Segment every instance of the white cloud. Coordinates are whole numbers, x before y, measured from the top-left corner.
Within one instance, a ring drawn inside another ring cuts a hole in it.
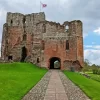
[[[100,35],[100,27],[99,27],[93,31],[95,33],[99,35]]]
[[[2,8],[0,8],[0,20],[5,20],[7,11]]]
[[[88,33],[91,29],[92,31],[94,27],[96,27],[100,26],[100,22],[97,20],[100,18],[100,14],[98,12],[100,6],[98,5],[100,5],[100,1],[98,0],[96,2],[93,0],[89,1],[85,0],[72,0],[70,3],[70,0],[41,0],[41,2],[46,3],[47,5],[46,9],[41,10],[44,11],[46,14],[47,19],[51,19],[51,21],[61,22],[62,23],[67,20],[69,21],[74,20],[81,20],[83,22],[84,32],[84,33]],[[4,11],[11,12],[18,12],[26,14],[27,13],[39,12],[40,11],[40,0],[0,0],[0,10],[2,7],[6,10]],[[88,34],[84,34],[84,39],[87,35]],[[2,18],[4,18],[3,13],[1,17]],[[0,26],[2,26],[1,22],[0,21]],[[0,32],[1,34],[1,30],[0,28]],[[95,24],[92,23],[96,22],[95,23]],[[74,12],[73,10],[74,8]]]
[[[84,45],[84,47],[90,49],[88,48],[92,49],[95,49],[100,50],[100,45]]]
[[[95,64],[100,65],[100,50],[89,49],[85,49],[87,50],[84,50],[84,58],[89,60],[92,64]]]
[[[88,48],[92,48],[94,46],[90,45],[84,45],[84,47]]]
[[[84,54],[84,58],[89,60],[92,64],[95,64],[100,65],[100,45],[85,45],[84,48],[85,46]]]
[[[100,49],[100,45],[95,45],[94,48],[96,49]]]

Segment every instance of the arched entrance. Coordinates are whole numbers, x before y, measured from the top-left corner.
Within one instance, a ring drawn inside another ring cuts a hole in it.
[[[25,62],[24,61],[27,55],[27,50],[25,46],[23,47],[22,47],[21,60],[21,62]]]
[[[53,69],[60,69],[61,67],[61,63],[60,58],[56,57],[52,57],[50,60],[50,67],[48,68]]]

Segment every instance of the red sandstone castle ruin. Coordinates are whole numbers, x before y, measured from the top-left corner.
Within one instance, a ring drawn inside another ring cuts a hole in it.
[[[7,18],[6,22],[3,27],[2,46],[2,53],[1,55],[3,60],[7,61],[11,60],[16,61],[22,61],[31,62],[39,66],[49,68],[54,68],[54,62],[57,61],[58,61],[60,65],[59,68],[62,69],[67,69],[69,70],[72,66],[75,70],[79,70],[82,68],[83,64],[83,44],[82,27],[82,23],[80,20],[76,20],[69,22],[67,21],[62,24],[62,25],[59,23],[48,21],[45,18],[45,14],[42,12],[38,13],[34,13],[25,15],[18,13],[12,13],[8,12],[7,14]]]

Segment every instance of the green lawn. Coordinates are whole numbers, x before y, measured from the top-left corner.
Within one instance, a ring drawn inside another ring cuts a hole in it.
[[[64,73],[69,79],[83,90],[87,95],[88,96],[93,100],[100,100],[100,82],[90,79],[87,78],[83,76],[78,73],[71,72],[67,71],[64,71]]]
[[[91,77],[91,79],[95,80],[99,82],[100,82],[100,75],[96,74],[94,74],[91,72],[92,73],[87,72],[86,74],[90,75]]]
[[[21,100],[22,97],[37,83],[44,75],[47,71],[46,69],[42,69],[38,67],[35,66],[35,65],[27,63],[9,63],[11,64],[5,63],[7,64],[0,64],[0,100]]]

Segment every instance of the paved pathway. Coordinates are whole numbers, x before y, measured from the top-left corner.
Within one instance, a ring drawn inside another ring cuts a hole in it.
[[[64,87],[59,76],[58,70],[52,70],[50,79],[47,90],[46,89],[46,93],[44,99],[45,100],[68,100],[68,98],[64,89]]]
[[[71,81],[64,75],[66,74],[64,74],[60,71],[59,70],[59,75],[63,85],[66,93],[68,97],[68,100],[90,100],[79,87],[78,87]]]
[[[22,99],[23,100],[44,100],[44,98],[47,88],[50,78],[51,74],[51,71],[48,71],[40,81],[27,93]]]
[[[83,90],[81,90],[74,84],[59,70],[49,70],[46,74],[40,81],[40,82],[29,91],[29,93],[24,96],[22,100],[91,100],[81,91]]]

